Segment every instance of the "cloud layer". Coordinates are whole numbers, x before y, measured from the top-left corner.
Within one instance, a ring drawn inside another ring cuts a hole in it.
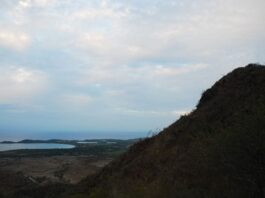
[[[0,10],[0,72],[2,76],[0,80],[0,119],[0,130],[34,130],[87,131],[148,131],[152,129],[161,128],[176,120],[179,115],[192,110],[200,96],[201,92],[207,88],[220,77],[236,67],[245,65],[251,62],[257,62],[264,63],[265,19],[264,9],[265,4],[264,0],[189,0],[183,1],[141,0],[128,1],[112,0],[91,1],[81,0],[72,1],[48,0],[2,0]]]

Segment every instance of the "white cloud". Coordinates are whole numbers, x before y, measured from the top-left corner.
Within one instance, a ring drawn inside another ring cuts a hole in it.
[[[125,3],[121,3],[124,10],[129,9],[134,10],[127,13],[123,18],[113,17],[105,17],[107,12],[103,14],[100,7],[94,7],[92,12],[87,9],[79,13],[80,17],[72,21],[76,24],[71,28],[76,34],[71,35],[79,38],[75,46],[77,51],[81,50],[88,59],[98,65],[102,64],[102,62],[108,62],[114,66],[136,61],[159,59],[179,59],[207,61],[212,63],[214,59],[219,58],[222,53],[228,49],[233,50],[241,51],[254,42],[257,38],[262,39],[265,25],[260,14],[258,2],[251,5],[252,11],[246,9],[248,5],[246,0],[238,6],[228,1],[222,4],[219,0],[217,3],[210,3],[206,1],[201,1],[198,3],[191,1],[189,5],[185,4],[182,11],[178,12],[180,7],[158,7],[152,11],[154,13],[151,18],[148,13],[140,9],[133,9]],[[88,21],[82,20],[89,17]]]
[[[122,17],[126,17],[128,13],[126,11],[120,12],[122,11],[115,11],[114,9],[108,8],[107,9],[106,5],[98,8],[95,8],[83,10],[79,10],[75,12],[72,13],[70,17],[73,20],[86,20],[86,22],[97,19],[105,19],[109,20],[114,19],[119,19]]]
[[[139,116],[156,116],[160,117],[167,116],[179,116],[188,114],[190,112],[187,110],[183,110],[167,111],[148,110],[139,110],[135,109],[121,108],[114,109],[120,113],[127,114],[131,114]]]
[[[103,34],[99,33],[86,33],[84,34],[78,38],[76,45],[79,49],[80,48],[87,50],[90,54],[90,55],[105,54],[109,49],[107,48],[111,47],[108,45],[108,41]]]
[[[19,3],[19,6],[26,8],[32,7],[35,6],[44,7],[49,6],[56,2],[56,0],[19,0],[18,5]]]
[[[20,6],[25,7],[30,7],[31,5],[31,0],[20,0],[19,3]]]
[[[34,1],[33,1],[36,6],[37,6],[45,7],[53,5],[59,0],[36,0]]]
[[[28,35],[24,33],[21,33],[13,31],[6,31],[0,30],[0,46],[1,46],[17,50],[22,50],[26,48],[30,45],[30,39]]]
[[[11,75],[11,79],[16,83],[24,83],[28,81],[28,82],[30,81],[34,82],[33,72],[29,71],[26,70],[22,68],[18,68],[14,73],[15,74]]]
[[[203,64],[197,63],[199,64],[194,64],[186,65],[188,64],[181,65],[183,64],[171,66],[165,65],[154,65],[150,64],[139,67],[132,67],[124,65],[122,66],[96,66],[88,68],[78,80],[77,84],[82,85],[86,85],[98,83],[108,85],[124,85],[135,84],[135,83],[144,85],[145,84],[155,85],[154,78],[157,81],[168,78],[169,82],[170,79],[180,75],[191,75],[191,73],[197,72],[205,69],[209,66],[207,64]]]
[[[160,65],[156,66],[153,72],[152,72],[154,76],[159,77],[167,77],[174,76],[172,77],[183,74],[187,74],[193,72],[199,71],[208,67],[206,64],[192,64],[190,65],[182,65],[179,67],[166,67],[162,65]]]
[[[0,103],[22,103],[33,98],[33,97],[43,93],[42,92],[46,89],[48,85],[48,81],[45,73],[35,70],[31,70],[20,67],[7,67],[5,68],[0,68],[0,72],[1,76],[0,81]]]
[[[54,81],[53,87],[40,101],[33,101],[51,111],[63,111],[74,112],[77,120],[82,113],[86,119],[88,115],[94,116],[95,112],[105,120],[116,115],[121,115],[129,124],[136,117],[142,115],[153,124],[173,118],[182,113],[182,109],[193,106],[198,99],[202,90],[207,88],[220,77],[232,69],[250,62],[264,62],[264,55],[265,27],[264,14],[265,0],[185,0],[159,1],[83,0],[74,1],[70,0],[2,0],[0,10],[0,40],[1,56],[0,65],[27,65],[34,70],[23,67],[12,67],[2,66],[0,72],[2,76],[0,80],[0,102],[15,102],[38,97],[46,88],[48,74]],[[170,111],[170,109],[180,109],[180,111]],[[45,70],[44,74],[38,70]],[[149,123],[139,118],[142,122]],[[117,107],[117,111],[111,112]]]
[[[84,108],[86,108],[90,106],[93,101],[93,97],[89,96],[90,95],[80,94],[65,94],[60,97],[60,102],[62,106],[63,109],[74,110],[80,110],[80,109],[84,110]]]

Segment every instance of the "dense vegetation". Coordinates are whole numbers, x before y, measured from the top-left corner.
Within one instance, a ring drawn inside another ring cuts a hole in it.
[[[211,88],[204,92],[195,110],[188,115],[182,117],[155,137],[146,139],[136,144],[127,152],[108,166],[98,175],[92,179],[88,179],[81,184],[79,192],[70,193],[65,197],[114,198],[159,198],[164,197],[171,198],[215,197],[213,198],[224,197],[230,198],[239,197],[265,197],[265,80],[265,66],[252,64],[242,68],[238,68],[220,80]]]

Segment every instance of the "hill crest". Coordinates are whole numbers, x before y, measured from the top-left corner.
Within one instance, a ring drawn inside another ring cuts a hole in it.
[[[108,166],[93,179],[84,181],[81,185],[85,190],[80,194],[86,197],[103,197],[116,198],[123,197],[130,198],[137,197],[152,198],[165,197],[169,198],[184,197],[264,197],[265,181],[265,100],[265,66],[257,64],[250,64],[245,67],[235,69],[215,83],[212,87],[204,92],[195,110],[188,115],[183,116],[154,137],[144,139],[130,148],[127,152]]]

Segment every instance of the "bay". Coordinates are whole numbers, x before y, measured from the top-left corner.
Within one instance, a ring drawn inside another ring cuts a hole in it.
[[[0,143],[0,151],[18,150],[25,149],[70,149],[75,147],[74,145],[66,144],[48,143]]]

